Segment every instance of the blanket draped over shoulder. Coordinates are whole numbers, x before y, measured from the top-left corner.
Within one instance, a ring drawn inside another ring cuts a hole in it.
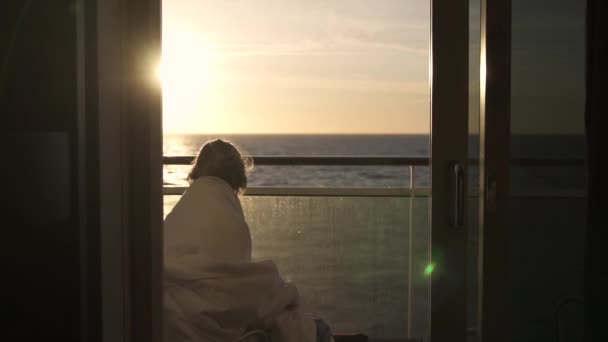
[[[165,316],[165,342],[206,341],[230,342],[254,329],[270,330],[273,341],[290,342],[314,342],[316,335],[314,319],[299,301],[298,291],[294,285],[283,280],[272,260],[253,261],[251,255],[251,236],[238,198],[229,185],[219,178],[211,177],[202,177],[194,181],[165,220],[165,275],[164,294]]]

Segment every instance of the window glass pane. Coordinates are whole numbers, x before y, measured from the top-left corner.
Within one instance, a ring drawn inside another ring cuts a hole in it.
[[[511,168],[511,214],[513,265],[519,265],[512,270],[514,292],[512,296],[514,308],[513,340],[550,340],[573,341],[582,339],[582,306],[576,300],[556,313],[555,305],[566,296],[582,296],[585,207],[584,188],[584,122],[585,2],[573,0],[558,1],[540,0],[513,0],[512,39],[511,157],[513,161]]]
[[[373,339],[401,340],[427,335],[429,298],[428,283],[428,198],[430,183],[428,166],[430,114],[429,59],[430,1],[360,0],[261,1],[187,0],[163,1],[163,57],[158,73],[163,85],[164,156],[195,156],[204,142],[220,137],[235,142],[244,154],[255,156],[256,165],[248,180],[248,193],[240,198],[252,233],[254,258],[269,258],[276,262],[283,277],[294,281],[304,301],[338,333],[364,333]],[[190,165],[164,166],[165,191],[176,195],[165,195],[165,216],[171,210],[188,184],[186,180]],[[278,165],[263,160],[268,157],[296,158],[321,156],[334,158],[321,165]],[[399,157],[397,165],[382,165],[366,162],[361,165],[337,165],[345,156],[364,160],[369,157]],[[323,196],[294,196],[288,188],[326,190]],[[272,196],[256,196],[256,192],[272,189]],[[353,195],[352,189],[364,191]]]

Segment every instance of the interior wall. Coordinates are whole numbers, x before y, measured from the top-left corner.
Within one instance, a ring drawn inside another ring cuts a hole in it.
[[[3,289],[2,311],[6,310],[0,340],[31,340],[43,338],[47,340],[81,341],[81,270],[79,189],[78,166],[77,55],[76,2],[69,0],[39,1],[8,1],[0,2],[0,103],[3,156],[2,168],[4,193],[1,206],[3,214],[1,249]]]

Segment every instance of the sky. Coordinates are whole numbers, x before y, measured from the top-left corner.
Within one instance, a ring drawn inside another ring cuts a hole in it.
[[[430,119],[429,60],[430,0],[164,0],[163,5],[163,62],[158,74],[163,83],[164,129],[166,133],[381,133],[429,133]],[[582,50],[583,11],[577,0],[565,0],[559,7],[546,0],[513,0],[513,132],[575,133],[582,130]],[[548,113],[546,103],[555,103]]]
[[[429,84],[428,80],[429,10],[428,1],[380,0],[345,0],[339,1],[309,0],[165,0],[163,4],[163,67],[160,73],[164,88],[164,132],[246,133],[429,133]]]

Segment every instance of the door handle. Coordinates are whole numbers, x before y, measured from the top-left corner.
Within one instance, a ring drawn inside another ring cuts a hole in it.
[[[464,180],[464,168],[459,162],[454,162],[452,166],[453,177],[452,186],[453,186],[452,193],[453,198],[452,201],[453,205],[452,218],[452,226],[456,228],[460,228],[464,226],[465,195]]]

